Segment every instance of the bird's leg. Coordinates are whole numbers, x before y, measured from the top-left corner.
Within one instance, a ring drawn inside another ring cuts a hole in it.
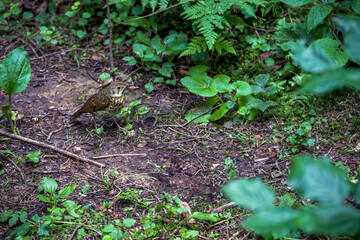
[[[115,118],[112,118],[114,122],[117,126],[119,130],[126,130],[120,126],[116,121]]]

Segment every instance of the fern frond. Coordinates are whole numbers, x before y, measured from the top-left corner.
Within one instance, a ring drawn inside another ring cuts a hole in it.
[[[222,37],[216,41],[214,45],[214,49],[221,55],[224,55],[224,54],[229,53],[235,54],[236,52],[230,41],[226,40]],[[223,51],[225,51],[225,53],[223,54]]]
[[[197,52],[201,52],[203,49],[204,51],[208,48],[207,47],[204,37],[198,36],[197,36],[193,38],[190,43],[189,42],[185,50],[181,53],[179,57],[191,55],[195,54]]]

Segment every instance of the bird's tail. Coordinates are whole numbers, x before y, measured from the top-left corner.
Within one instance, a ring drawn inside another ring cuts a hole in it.
[[[82,108],[81,108],[78,110],[71,116],[70,121],[71,122],[73,122],[75,120],[83,113]]]

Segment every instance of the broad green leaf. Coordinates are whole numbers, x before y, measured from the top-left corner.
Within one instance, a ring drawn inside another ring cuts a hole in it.
[[[26,88],[29,83],[31,76],[31,68],[29,58],[27,53],[24,48],[20,47],[14,50],[7,55],[0,65],[0,87],[6,92],[11,95],[11,94],[21,92],[26,89]]]
[[[155,49],[157,54],[161,54],[166,48],[166,46],[164,45],[162,45],[160,37],[157,34],[153,39],[152,37],[151,43],[151,47]]]
[[[124,237],[123,233],[120,229],[116,229],[109,235],[111,236],[111,240],[120,240],[124,239]]]
[[[49,235],[49,231],[47,231],[51,229],[51,228],[49,224],[41,224],[38,229],[38,232],[39,236],[47,236]]]
[[[185,77],[181,79],[182,84],[191,92],[197,95],[198,95],[206,97],[210,97],[215,96],[218,92],[216,83],[214,79],[206,75],[197,75],[193,77]]]
[[[13,213],[13,211],[11,210],[6,211],[8,212],[1,213],[2,217],[0,218],[0,222],[4,222],[8,221],[8,220]]]
[[[273,207],[274,198],[274,194],[261,180],[257,179],[250,180],[248,179],[240,179],[238,180],[232,181],[226,184],[224,188],[225,193],[231,200],[235,202],[239,205],[246,208],[253,210],[261,210],[268,209]]]
[[[74,202],[70,200],[67,200],[60,205],[63,205],[64,206],[70,215],[76,218],[78,218],[81,216],[79,215],[75,212],[76,209],[80,207],[81,206],[79,206]],[[75,184],[74,182],[73,186]]]
[[[355,187],[355,191],[354,193],[355,199],[358,204],[360,204],[360,182],[359,180]]]
[[[289,176],[289,180],[294,189],[300,192],[305,197],[323,203],[331,204],[332,203],[341,203],[348,195],[350,191],[349,183],[345,180],[343,171],[333,165],[328,158],[324,158],[317,160],[313,159],[312,157],[307,155],[293,159],[292,163],[291,172]]]
[[[237,90],[236,91],[236,97],[246,96],[251,94],[252,92],[251,86],[246,82],[242,81],[237,81],[232,84],[233,89]]]
[[[200,77],[204,75],[205,74],[206,76],[206,71],[210,70],[211,68],[208,66],[202,65],[198,65],[196,66],[191,68],[188,72],[190,76],[195,77]]]
[[[145,84],[145,88],[148,93],[151,93],[153,91],[154,87],[154,83],[152,82],[147,82],[149,83]]]
[[[334,22],[339,26],[339,29],[343,32],[344,36],[344,50],[351,60],[352,61],[360,65],[360,40],[359,42],[360,36],[360,17],[358,16],[347,16],[349,17],[341,18],[334,18]],[[360,0],[358,0],[358,5],[360,9]]]
[[[12,227],[16,225],[19,219],[19,215],[18,214],[15,214],[11,215],[11,216],[8,222],[10,227]]]
[[[216,121],[220,119],[227,113],[229,109],[228,109],[226,104],[224,102],[221,107],[214,112],[209,119],[211,121]]]
[[[86,19],[91,17],[91,14],[89,12],[85,12],[82,14],[82,18],[86,18]]]
[[[229,84],[230,80],[230,77],[226,75],[222,74],[221,74],[213,76],[216,83],[218,92],[223,93],[227,92],[231,92],[233,89],[231,84]]]
[[[356,88],[354,89],[360,90],[360,70],[356,68],[349,68],[345,69],[334,70],[324,73],[320,75],[319,74],[315,75],[308,76],[303,86],[299,92],[302,93],[325,94],[337,89],[341,89],[346,86]]]
[[[32,12],[26,11],[24,12],[23,13],[23,18],[25,19],[29,19],[33,17],[34,16]]]
[[[136,55],[137,55],[141,58],[145,56],[145,51],[146,51],[148,47],[142,44],[136,43],[134,44],[133,45],[133,50]]]
[[[128,63],[128,65],[132,66],[136,64],[137,63],[136,59],[132,56],[127,56],[129,57],[125,57],[122,59]]]
[[[131,218],[125,218],[123,221],[124,226],[128,228],[132,227],[136,222],[136,220]]]
[[[353,0],[352,3],[352,7],[354,11],[358,14],[360,14],[360,0]]]
[[[31,217],[31,218],[34,222],[39,223],[40,221],[40,217],[36,214]]]
[[[213,222],[217,222],[222,219],[218,217],[217,214],[213,213],[210,214],[206,213],[199,212],[196,212],[192,213],[189,217],[189,219],[192,218],[198,219],[211,221]]]
[[[209,111],[206,109],[202,109],[200,110],[196,110],[198,111],[191,110],[186,114],[185,119],[187,121],[189,121],[195,117],[199,115],[205,113],[203,112]],[[208,114],[204,114],[204,115],[193,120],[192,122],[198,124],[202,123],[206,123],[209,122],[209,119],[211,115],[211,113],[206,113]]]
[[[314,234],[325,234],[333,236],[337,236],[341,234],[352,234],[360,232],[360,212],[358,209],[350,207],[336,204],[338,205],[325,206],[313,207],[309,207],[305,208],[300,219],[298,220],[299,227],[307,232]]]
[[[337,50],[337,44],[335,40],[329,39],[319,39],[313,43],[310,47],[306,48],[303,41],[300,41],[293,45],[292,51],[294,61],[305,71],[313,73],[319,73],[330,70],[336,69],[340,67],[347,62],[347,56],[342,52]],[[327,42],[330,45],[326,45]],[[333,55],[335,58],[333,59]]]
[[[73,192],[76,187],[76,185],[74,182],[73,184],[60,190],[58,194],[59,198],[61,198],[65,197],[69,195]]]
[[[87,32],[82,30],[78,30],[76,33],[77,37],[81,39],[86,36]]]
[[[348,60],[348,56],[343,52],[339,50],[339,45],[338,41],[331,39],[327,38],[323,38],[318,40],[317,40],[312,43],[309,48],[314,49],[318,48],[323,50],[326,54],[333,62],[336,68],[338,68],[342,67],[346,64]]]
[[[100,80],[105,81],[109,80],[111,78],[110,74],[105,72],[105,73],[100,74],[99,77]]]
[[[268,82],[270,78],[269,74],[260,74],[256,76],[254,80],[256,85],[257,85],[262,88],[264,88]]]
[[[262,111],[263,113],[268,107],[275,106],[278,104],[276,102],[269,100],[265,102],[261,101],[263,100],[257,99],[252,99],[254,100],[250,100],[248,104],[252,107],[256,108]]]
[[[195,230],[188,230],[182,234],[182,236],[184,239],[195,238],[199,233],[199,231]]]
[[[27,218],[27,213],[26,208],[24,212],[24,210],[22,211],[21,212],[19,218],[21,223],[25,223],[25,222]]]
[[[49,18],[51,15],[47,13],[41,13],[35,17],[35,21],[43,21]]]
[[[284,208],[277,207],[277,208],[268,209],[264,211],[257,212],[248,217],[243,224],[246,228],[254,230],[255,233],[264,235],[268,236],[272,236],[274,234],[278,235],[285,236],[291,232],[292,230],[296,229],[296,220],[300,214],[300,212],[295,210]]]
[[[170,62],[167,62],[163,63],[161,70],[160,68],[158,72],[163,76],[171,78],[169,77],[171,77],[171,73],[173,72],[172,66],[173,68],[174,64]]]
[[[47,203],[51,203],[51,200],[47,197],[43,195],[38,195],[37,198],[38,198],[42,201]]]
[[[109,233],[115,230],[116,229],[114,225],[113,224],[109,224],[105,226],[102,231],[106,233]]]
[[[19,236],[26,235],[32,227],[32,224],[28,222],[25,223],[20,226],[15,228],[11,233],[12,237],[14,235]]]
[[[266,87],[264,93],[267,95],[271,95],[279,91],[280,89],[278,87],[274,86],[268,86],[270,87]]]
[[[328,15],[333,9],[331,6],[322,4],[317,4],[311,8],[309,13],[307,17],[307,30],[310,31],[316,26],[322,22]]]
[[[263,91],[263,88],[259,87],[261,86],[255,85],[251,85],[252,92],[255,94],[257,94]]]
[[[304,6],[304,5],[316,2],[316,0],[281,0],[281,2],[282,2],[293,7],[297,7]]]
[[[41,180],[41,184],[44,189],[45,192],[52,194],[55,192],[58,186],[57,182],[53,179],[51,178],[45,177]]]

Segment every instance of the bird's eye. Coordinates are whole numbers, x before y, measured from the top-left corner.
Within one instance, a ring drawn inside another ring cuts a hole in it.
[[[118,86],[117,89],[120,90],[121,90],[121,87]]]

